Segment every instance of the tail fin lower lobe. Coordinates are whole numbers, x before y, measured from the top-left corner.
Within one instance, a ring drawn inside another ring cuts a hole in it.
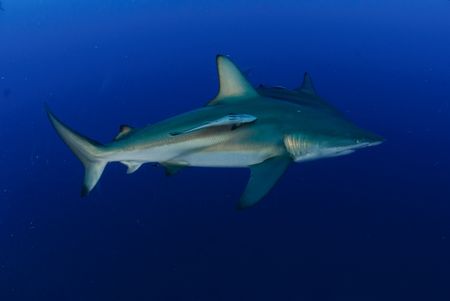
[[[60,137],[84,165],[85,173],[83,185],[81,191],[81,196],[85,196],[93,189],[100,178],[108,161],[105,157],[103,147],[101,144],[82,135],[74,131],[64,124],[46,107],[47,114],[51,123]]]

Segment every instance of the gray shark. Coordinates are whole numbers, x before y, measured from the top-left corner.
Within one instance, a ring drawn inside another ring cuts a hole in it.
[[[246,188],[238,204],[238,209],[253,206],[269,192],[291,163],[344,155],[359,149],[379,144],[383,141],[381,137],[357,127],[335,108],[319,97],[315,90],[310,76],[306,72],[302,85],[292,90],[281,87],[252,86],[234,63],[227,56],[219,55],[216,57],[219,80],[219,91],[216,97],[200,108],[139,129],[124,125],[120,127],[119,133],[111,143],[101,144],[76,132],[64,124],[47,109],[48,116],[57,133],[84,165],[85,173],[81,194],[86,195],[93,189],[101,176],[106,165],[111,162],[120,162],[128,167],[127,173],[134,173],[143,163],[156,162],[165,167],[166,173],[170,175],[187,166],[250,168],[251,174]]]

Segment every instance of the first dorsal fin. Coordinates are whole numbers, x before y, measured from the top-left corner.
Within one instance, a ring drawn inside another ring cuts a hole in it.
[[[304,73],[304,78],[301,86],[296,89],[298,91],[306,93],[313,95],[317,95],[312,79],[309,73],[307,72]]]
[[[241,72],[237,66],[226,56],[222,55],[218,55],[216,58],[217,68],[219,79],[219,91],[217,96],[213,100],[209,102],[209,105],[212,105],[224,102],[233,102],[259,95],[256,91]]]
[[[133,128],[131,126],[127,125],[120,125],[119,129],[119,133],[118,134],[114,139],[114,140],[118,140],[124,137],[129,134],[133,131]]]

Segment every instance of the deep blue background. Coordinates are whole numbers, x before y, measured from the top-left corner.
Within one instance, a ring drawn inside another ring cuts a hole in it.
[[[445,0],[415,1],[333,1],[329,0],[251,1],[13,0],[4,0],[0,23],[0,300],[415,300],[450,300],[450,2]],[[201,106],[217,92],[217,82],[214,57],[218,53],[230,54],[243,70],[250,70],[250,80],[255,83],[281,84],[292,88],[299,84],[304,71],[311,72],[318,92],[360,125],[386,137],[385,144],[344,157],[294,165],[259,207],[236,213],[235,204],[246,183],[248,170],[187,168],[174,177],[166,178],[161,168],[146,166],[132,175],[125,175],[125,166],[110,164],[90,198],[79,199],[83,167],[56,135],[44,115],[43,102],[47,102],[62,120],[96,140],[110,141],[122,123],[140,126]]]

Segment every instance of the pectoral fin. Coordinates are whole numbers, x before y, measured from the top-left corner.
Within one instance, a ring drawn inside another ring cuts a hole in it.
[[[238,209],[242,209],[253,206],[259,201],[268,193],[288,167],[292,160],[289,156],[283,156],[271,158],[257,165],[250,166],[251,172],[250,178],[246,188],[237,206]]]
[[[207,122],[182,131],[175,132],[171,132],[170,135],[174,136],[183,134],[187,134],[196,131],[207,128],[221,126],[230,126],[232,131],[238,127],[243,124],[250,123],[254,122],[257,118],[255,116],[247,114],[229,114],[225,116],[218,119]]]

